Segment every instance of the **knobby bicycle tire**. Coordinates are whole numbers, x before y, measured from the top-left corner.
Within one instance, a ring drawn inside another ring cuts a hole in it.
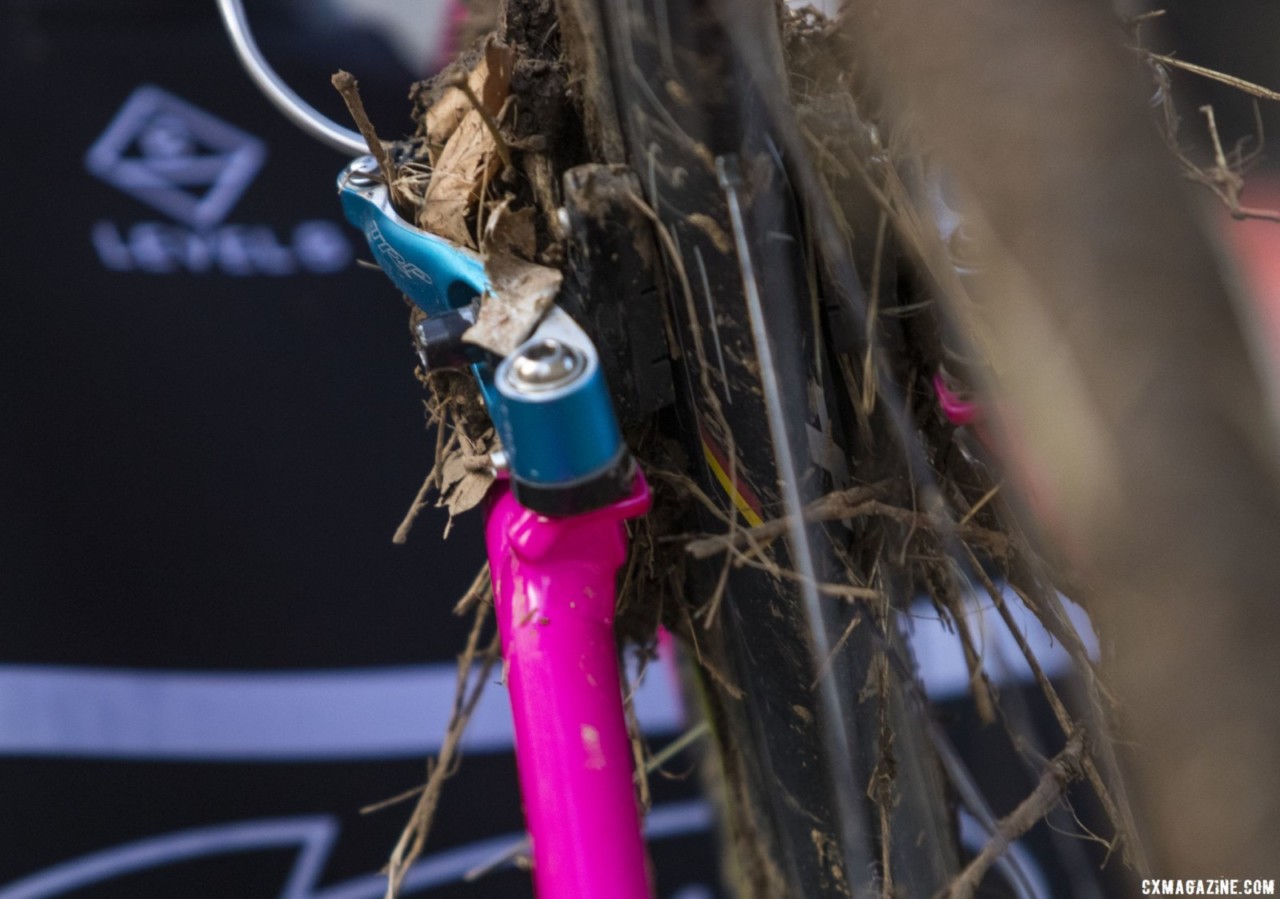
[[[835,388],[825,307],[811,284],[802,212],[789,185],[786,162],[771,136],[749,75],[741,69],[711,3],[635,1],[561,4],[571,33],[605,35],[603,45],[583,36],[579,48],[599,151],[612,162],[628,161],[636,173],[665,253],[667,300],[678,346],[677,383],[679,426],[693,477],[704,496],[716,498],[720,511],[701,510],[700,526],[710,532],[737,514],[749,525],[790,513],[849,482],[841,463],[854,436],[853,414]],[[898,640],[892,624],[857,628],[858,608],[818,598],[815,583],[833,581],[843,564],[835,549],[852,543],[852,532],[838,525],[802,527],[772,559],[778,567],[799,572],[791,581],[751,567],[728,570],[709,563],[691,573],[693,593],[717,605],[713,628],[690,622],[692,650],[709,664],[700,686],[715,737],[725,805],[723,820],[736,887],[742,896],[836,896],[867,893],[888,880],[910,895],[931,895],[946,885],[958,867],[947,796],[923,726],[891,673],[879,703],[860,701],[884,642]],[[865,796],[888,760],[885,730],[891,731],[897,790],[893,808],[882,816]],[[771,8],[752,4],[743,15],[762,15],[755,32],[782,69],[777,20]],[[743,177],[741,216],[734,221],[728,180]],[[743,166],[740,177],[724,171],[730,163]],[[753,291],[766,300],[752,310]]]
[[[1203,874],[1218,859],[1235,859],[1243,871],[1276,854],[1256,821],[1275,820],[1275,803],[1234,828],[1203,812],[1211,797],[1231,793],[1243,807],[1260,784],[1273,784],[1274,770],[1254,769],[1256,781],[1232,777],[1229,750],[1215,734],[1245,732],[1259,758],[1275,743],[1265,690],[1280,679],[1271,645],[1248,632],[1276,635],[1274,544],[1280,533],[1273,423],[1267,388],[1244,335],[1250,320],[1226,287],[1194,209],[1173,181],[1170,159],[1155,133],[1114,28],[1100,13],[1045,1],[1014,12],[993,6],[943,14],[924,4],[904,4],[889,15],[869,1],[845,11],[871,75],[867,79],[888,108],[908,109],[913,134],[968,191],[971,216],[990,229],[984,277],[972,279],[986,304],[980,347],[1002,378],[1011,421],[1072,546],[1100,580],[1094,609],[1119,637],[1118,672],[1139,731],[1165,734],[1185,751],[1135,761],[1145,819],[1154,819],[1158,862]],[[774,479],[803,481],[803,473],[772,468],[778,448],[762,430],[768,410],[733,391],[758,374],[709,357],[701,342],[751,344],[727,328],[744,327],[741,296],[723,297],[725,285],[742,284],[741,260],[715,244],[727,233],[723,186],[709,176],[712,160],[724,153],[773,159],[772,177],[786,181],[788,141],[767,141],[776,122],[752,90],[781,77],[771,9],[756,4],[718,21],[728,4],[662,3],[565,4],[607,34],[618,132],[670,242],[668,264],[706,276],[710,315],[680,308],[681,278],[667,273],[683,356],[685,429],[701,438],[689,450],[720,464],[697,470],[705,492],[742,505],[716,437],[732,439],[749,484],[770,503]],[[799,824],[768,803],[770,731],[786,725],[732,722],[737,700],[711,681],[712,705],[730,735],[720,734],[722,758],[752,820],[763,852],[756,878],[766,883],[770,861],[781,858],[795,888],[804,851],[786,838]],[[748,574],[733,572],[716,657],[767,708],[769,690],[743,661],[765,645],[804,645],[809,633],[765,636]],[[1110,785],[1112,814],[1129,859],[1140,872],[1149,870],[1106,733],[1090,749]],[[823,334],[824,325],[777,329],[813,365],[783,381],[825,385]],[[1149,517],[1175,519],[1196,508],[1195,537],[1180,544],[1183,564],[1172,567]],[[803,306],[805,290],[785,283],[785,260],[760,276],[775,305]],[[1217,625],[1229,631],[1220,645],[1199,641],[1204,595],[1226,596]],[[870,724],[846,698],[848,745],[863,760],[877,756],[865,740]],[[876,856],[876,835],[866,830],[844,848],[859,865]],[[1188,784],[1181,775],[1197,752],[1212,752],[1221,764]],[[967,300],[947,295],[946,277],[939,279],[953,324],[970,325]],[[797,434],[812,400],[797,391],[785,401]],[[1045,351],[1057,338],[1065,348],[1071,384],[1049,383],[1064,370]],[[874,658],[874,636],[845,647],[849,657]],[[1261,685],[1248,704],[1222,702],[1254,681]],[[1023,165],[991,164],[1012,147],[1024,150]],[[747,35],[755,45],[751,67],[735,55]],[[1080,433],[1063,441],[1061,418],[1069,413]],[[710,402],[704,368],[727,402]],[[807,498],[838,484],[830,470]],[[1015,327],[1031,318],[1041,331],[1030,338]],[[783,221],[791,210],[777,198],[770,214]],[[946,853],[940,846],[916,854],[916,862]],[[1157,642],[1137,637],[1162,621]],[[1141,349],[1144,365],[1117,365]],[[792,606],[785,617],[794,622],[809,609]],[[1083,482],[1095,490],[1083,500],[1074,494]],[[823,545],[811,528],[808,547]],[[895,877],[890,861],[878,876]],[[810,574],[831,570],[828,558]]]

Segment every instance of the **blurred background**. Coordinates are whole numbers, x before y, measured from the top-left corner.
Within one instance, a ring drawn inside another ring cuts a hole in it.
[[[341,220],[332,184],[344,159],[294,130],[254,89],[234,58],[211,3],[152,0],[6,0],[0,7],[5,208],[0,216],[6,318],[0,333],[0,877],[0,897],[381,897],[379,869],[398,836],[408,805],[365,815],[358,810],[421,784],[426,756],[438,748],[452,703],[454,659],[468,626],[448,613],[483,562],[478,521],[462,518],[445,544],[443,515],[424,513],[404,547],[390,541],[430,466],[434,438],[427,432],[403,303],[380,273],[360,268],[358,234]],[[300,94],[339,122],[347,119],[328,76],[340,67],[356,74],[373,121],[385,139],[410,133],[408,86],[453,58],[466,10],[448,0],[247,0],[256,35],[271,63]],[[448,785],[427,857],[409,878],[405,895],[528,896],[528,875],[509,866],[472,885],[460,879],[517,841],[522,827],[503,695],[493,688],[476,718],[460,775]],[[1258,0],[1207,4],[1181,0],[1142,31],[1151,47],[1275,88],[1280,87],[1280,4]],[[692,899],[718,896],[708,812],[691,777],[656,780],[655,861],[661,896]],[[965,695],[964,661],[922,622],[916,632],[932,694],[1002,813],[1027,790],[1008,775],[1013,751],[978,724]],[[1231,265],[1268,315],[1280,344],[1280,225],[1235,222],[1205,199]],[[1212,102],[1224,143],[1258,136],[1253,102],[1237,92],[1176,70],[1172,76],[1188,152],[1207,163],[1208,133],[1197,107]],[[1045,896],[1095,896],[1117,889],[1085,851],[1041,831],[1025,849]],[[656,745],[686,726],[671,680],[653,665],[639,708]],[[1262,150],[1244,195],[1250,205],[1280,208],[1280,171]],[[1263,102],[1260,121],[1280,141],[1280,111]],[[1014,664],[1003,675],[1011,692],[1028,676]]]

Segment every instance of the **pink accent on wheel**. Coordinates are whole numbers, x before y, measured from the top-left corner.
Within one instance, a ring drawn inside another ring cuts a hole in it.
[[[616,573],[626,556],[627,542],[624,520],[646,513],[651,497],[643,477],[638,475],[631,497],[604,509],[565,518],[549,518],[519,506],[504,481],[494,486],[488,501],[486,537],[515,729],[518,768],[532,850],[534,886],[540,899],[578,899],[582,897],[646,899],[652,895],[636,799],[632,754],[625,723],[613,623]]]
[[[932,383],[941,409],[949,421],[958,427],[972,424],[981,419],[981,408],[975,403],[962,399],[949,389],[941,372],[937,372],[933,377]]]

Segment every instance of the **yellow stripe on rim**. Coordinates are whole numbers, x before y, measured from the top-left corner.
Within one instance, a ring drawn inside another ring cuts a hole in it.
[[[730,479],[706,441],[702,440],[704,458],[711,468],[718,482],[746,521],[753,527],[762,525],[763,521],[738,490],[736,486]]]

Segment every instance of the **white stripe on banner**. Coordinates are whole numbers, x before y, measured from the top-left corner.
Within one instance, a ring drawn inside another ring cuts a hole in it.
[[[272,761],[415,757],[437,752],[452,710],[456,671],[451,663],[413,667],[335,671],[241,672],[179,672],[0,664],[0,755],[56,756],[195,761]],[[959,642],[926,601],[920,600],[904,622],[926,691],[933,700],[955,699],[967,694],[969,674]],[[1033,675],[992,605],[968,598],[969,617],[988,673],[998,685],[1031,682]],[[683,718],[668,664],[650,664],[635,700],[641,727],[652,736],[679,731]],[[470,753],[507,751],[512,747],[512,727],[505,689],[490,683],[474,714],[462,745]],[[1005,599],[1049,677],[1065,675],[1073,667],[1069,657],[1011,593]],[[1096,659],[1097,647],[1085,613],[1067,601],[1063,603]]]
[[[450,664],[396,668],[326,671],[196,673],[0,664],[0,755],[69,756],[126,759],[210,761],[275,761],[415,757],[438,751],[453,705],[457,669]],[[507,751],[512,747],[512,726],[505,688],[489,683],[467,729],[463,748],[472,753]],[[652,735],[676,732],[683,718],[666,665],[651,664],[635,697],[640,726]]]
[[[970,695],[970,675],[961,643],[949,624],[944,624],[929,599],[917,599],[903,623],[927,696],[934,701],[956,700]],[[1013,635],[988,597],[969,595],[964,598],[965,617],[988,675],[997,686],[1034,683],[1035,678]],[[1003,599],[1013,619],[1048,678],[1064,677],[1074,670],[1074,663],[1065,648],[1049,634],[1036,617],[1008,587],[1002,587]],[[1060,597],[1067,616],[1080,635],[1090,658],[1099,658],[1098,643],[1088,616],[1082,608],[1064,597]]]

